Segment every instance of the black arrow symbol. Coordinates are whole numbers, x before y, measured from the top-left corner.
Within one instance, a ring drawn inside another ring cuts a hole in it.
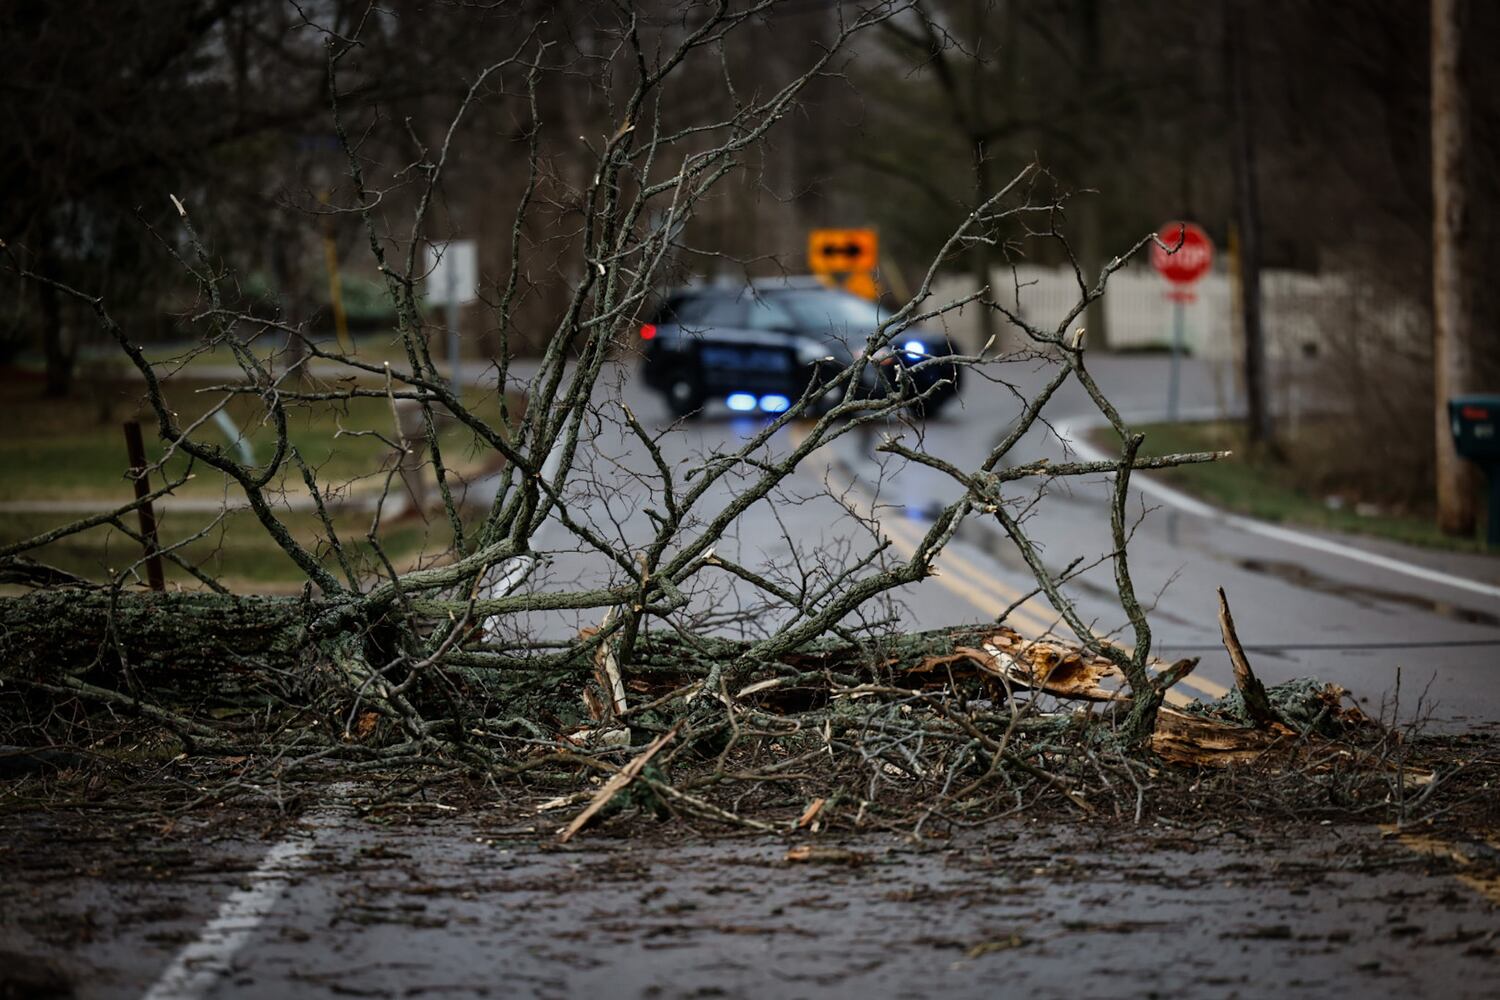
[[[833,257],[837,256],[850,257],[862,256],[864,248],[861,244],[851,241],[841,245],[839,244],[825,243],[820,249],[821,255],[825,257]]]

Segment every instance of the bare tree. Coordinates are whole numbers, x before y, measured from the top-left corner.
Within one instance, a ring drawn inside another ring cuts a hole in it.
[[[163,539],[157,548],[188,585],[163,596],[139,591],[136,560],[97,584],[51,570],[28,555],[102,524],[133,537],[126,515],[186,486],[181,474],[134,502],[1,549],[7,579],[43,587],[0,603],[0,656],[8,682],[50,705],[61,699],[142,715],[202,750],[271,745],[282,759],[456,765],[497,779],[554,764],[603,768],[641,732],[676,754],[717,755],[718,765],[695,788],[730,781],[742,765],[773,786],[805,755],[836,751],[838,772],[877,788],[897,773],[930,778],[938,801],[975,786],[1005,796],[1021,782],[1080,801],[1086,777],[1049,771],[1046,741],[1019,753],[1010,742],[1019,729],[1055,732],[1069,718],[1042,711],[1063,672],[1120,710],[1110,727],[1131,744],[1151,738],[1165,692],[1197,662],[1155,662],[1150,624],[1129,572],[1133,472],[1216,458],[1215,453],[1140,458],[1141,440],[1091,378],[1079,318],[1150,235],[1088,277],[1076,262],[1077,304],[1052,329],[1022,318],[1019,287],[985,307],[1026,341],[1016,356],[926,357],[912,369],[883,365],[906,329],[977,301],[931,302],[934,261],[907,302],[867,332],[856,360],[723,451],[693,454],[676,425],[652,427],[622,399],[618,359],[674,259],[715,257],[716,248],[691,242],[689,222],[717,186],[736,174],[851,40],[908,10],[899,2],[836,9],[833,29],[793,75],[758,88],[740,87],[724,54],[730,39],[774,5],[708,3],[653,22],[629,4],[594,14],[582,34],[549,37],[538,24],[509,36],[497,58],[475,72],[444,126],[427,133],[350,101],[343,77],[384,15],[377,7],[337,29],[307,21],[324,38],[331,119],[346,158],[348,180],[329,210],[359,221],[397,317],[396,363],[331,348],[297,324],[249,310],[186,203],[173,197],[177,223],[158,242],[197,290],[195,352],[228,350],[239,373],[195,394],[210,401],[190,408],[172,375],[187,359],[153,362],[100,298],[10,258],[25,279],[86,306],[139,375],[168,455],[186,457],[192,475],[218,478],[306,579],[300,596],[239,596],[182,553],[187,539]],[[489,419],[438,370],[428,346],[420,262],[467,117],[490,100],[525,120],[524,185],[513,212],[507,268],[489,291],[499,349],[492,371],[500,415]],[[924,580],[961,523],[989,517],[1021,552],[1073,645],[1019,639],[1005,624],[906,635],[887,610],[900,589]],[[375,403],[410,411],[435,491],[442,549],[404,566],[388,551],[382,525],[395,514],[411,431],[341,426],[339,433],[384,437],[398,460],[352,480],[331,478],[304,454],[292,430],[305,413]],[[935,513],[908,554],[897,554],[868,506],[831,482],[812,496],[793,474],[830,441],[879,428],[884,455],[942,472],[961,492]],[[1129,642],[1079,612],[1068,585],[1085,566],[1050,567],[1027,527],[1031,511],[1058,480],[1103,477],[1110,481],[1110,547],[1097,560],[1112,566]],[[904,371],[959,367],[1016,397],[1016,424],[976,467],[963,468],[925,450],[918,423],[923,396]],[[970,246],[1031,238],[1068,251],[1054,185],[1034,162],[995,182],[949,234],[937,261]],[[1123,442],[1112,461],[1006,464],[1025,435],[1045,429],[1047,404],[1067,384],[1080,385]],[[787,532],[787,561],[758,567],[739,555],[735,535],[794,503],[836,504],[861,544],[809,549]],[[522,364],[511,351],[518,296],[544,280],[567,290],[538,361]],[[595,96],[607,130],[556,136],[541,113],[544,80],[582,80]],[[251,399],[270,448],[247,463],[203,434],[215,411]],[[451,429],[502,463],[491,493],[476,499],[452,466]],[[303,343],[307,380],[274,369],[259,344],[290,337]],[[732,812],[659,779],[641,778],[671,805],[723,819]],[[991,695],[976,701],[950,685],[923,687],[917,668],[964,672]],[[528,233],[540,215],[567,249],[548,248],[549,273],[534,272]],[[1050,365],[1044,387],[1027,395],[1006,379],[1006,364]],[[208,708],[249,689],[265,712],[226,720]],[[398,168],[381,160],[383,123],[405,137]],[[589,150],[590,171],[564,171],[558,149]],[[311,539],[292,529],[288,510],[307,510],[320,526]],[[347,509],[369,514],[363,539],[340,532]],[[799,722],[776,713],[776,697],[813,707]],[[713,80],[721,101],[678,100]],[[510,411],[506,388],[525,385],[524,412]],[[858,391],[873,370],[880,391]]]
[[[1249,96],[1250,71],[1245,54],[1249,24],[1243,4],[1236,1],[1228,7],[1225,22],[1225,62],[1229,78],[1228,89],[1233,136],[1231,159],[1235,194],[1235,218],[1239,240],[1237,257],[1241,314],[1239,318],[1244,346],[1243,364],[1247,409],[1248,439],[1255,445],[1274,447],[1273,423],[1269,405],[1266,350],[1261,303],[1261,228],[1252,101]]]

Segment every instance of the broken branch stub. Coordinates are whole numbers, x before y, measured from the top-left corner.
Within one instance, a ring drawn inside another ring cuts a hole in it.
[[[1280,718],[1271,704],[1264,686],[1252,671],[1247,657],[1238,637],[1224,590],[1221,586],[1217,589],[1219,608],[1219,621],[1224,644],[1229,654],[1236,684],[1244,701],[1247,716],[1254,725],[1261,728],[1267,728],[1280,723]]]
[[[634,780],[657,753],[676,736],[679,726],[675,726],[659,736],[606,782],[585,809],[578,814],[559,835],[559,843],[566,843],[620,792]]]

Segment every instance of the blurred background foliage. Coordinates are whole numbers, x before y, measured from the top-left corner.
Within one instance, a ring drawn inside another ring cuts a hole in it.
[[[189,280],[165,258],[176,238],[169,192],[189,204],[243,310],[330,333],[328,241],[340,262],[344,302],[356,331],[386,331],[392,316],[354,213],[347,163],[332,134],[325,34],[361,31],[362,46],[340,66],[338,98],[367,176],[382,195],[376,214],[388,250],[401,257],[425,238],[472,237],[479,242],[483,275],[497,282],[509,271],[512,230],[519,225],[523,258],[509,341],[500,345],[492,296],[463,317],[478,351],[527,353],[548,339],[578,262],[574,238],[595,149],[622,125],[615,111],[635,69],[605,43],[627,11],[647,38],[681,36],[704,14],[704,3],[643,0],[620,8],[581,0],[522,0],[501,4],[395,0],[376,8],[348,0],[295,5],[279,0],[15,0],[0,6],[0,238],[32,267],[104,296],[140,342],[174,343],[196,336],[184,319],[199,306]],[[802,271],[807,228],[868,225],[880,228],[886,286],[908,291],[961,216],[1034,158],[1071,197],[1064,225],[1081,259],[1094,268],[1169,218],[1194,218],[1225,248],[1235,212],[1230,137],[1237,123],[1250,127],[1260,191],[1262,265],[1346,277],[1430,314],[1429,9],[1409,0],[1269,0],[1241,4],[1238,30],[1230,28],[1236,0],[926,0],[861,38],[686,228],[671,279]],[[1431,466],[1430,336],[1425,329],[1346,361],[1369,334],[1341,303],[1319,315],[1327,346],[1308,372],[1330,399],[1316,473],[1361,495],[1420,509]],[[728,73],[743,100],[772,92],[829,37],[850,5],[828,0],[779,0],[719,49],[702,50],[653,111],[664,129],[704,117],[726,101],[721,87],[693,83]],[[34,391],[61,398],[76,390],[80,358],[104,347],[85,311],[8,274],[0,278],[0,363],[22,362],[44,373]],[[1479,247],[1500,241],[1500,68],[1474,50],[1463,62],[1470,102],[1472,224]],[[402,218],[449,118],[484,65],[522,46],[544,67],[533,121],[524,70],[494,79],[456,134],[447,177],[427,232],[405,232]],[[984,275],[1032,250],[998,245],[942,262],[948,273]],[[1500,330],[1500,283],[1477,280],[1476,330]],[[540,192],[528,217],[516,222],[532,135],[540,148]],[[1471,3],[1467,38],[1500,38],[1500,4]],[[1225,74],[1231,57],[1245,65],[1247,101],[1235,112]],[[1483,379],[1497,379],[1498,335],[1479,344]],[[1102,314],[1088,318],[1098,347],[1108,342]]]

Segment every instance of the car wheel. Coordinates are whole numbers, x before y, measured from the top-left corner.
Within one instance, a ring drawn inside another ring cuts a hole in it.
[[[669,383],[664,394],[670,410],[677,418],[694,419],[701,417],[705,401],[703,389],[698,380],[687,373],[683,373],[674,377]]]

